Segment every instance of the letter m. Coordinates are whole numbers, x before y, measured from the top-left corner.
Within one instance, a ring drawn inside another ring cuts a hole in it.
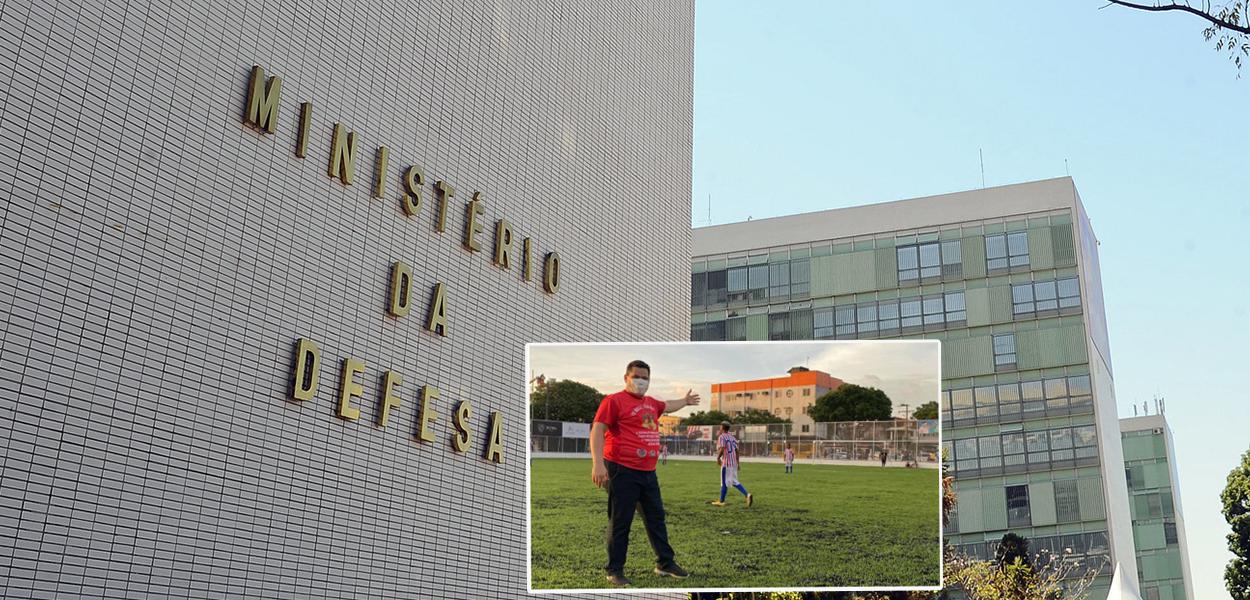
[[[282,80],[277,75],[266,79],[263,68],[256,64],[252,70],[250,81],[245,122],[250,124],[268,133],[274,133],[276,128]]]

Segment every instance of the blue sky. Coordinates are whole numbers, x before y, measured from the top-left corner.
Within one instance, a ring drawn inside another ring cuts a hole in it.
[[[1202,21],[1186,14],[1132,12],[1096,0],[1037,3],[783,3],[701,2],[697,3],[692,220],[695,227],[711,223],[722,223],[972,189],[983,184],[978,151],[983,152],[987,186],[1072,175],[1098,234],[1120,416],[1133,416],[1132,405],[1163,395],[1177,447],[1183,510],[1197,598],[1228,598],[1221,573],[1229,557],[1218,497],[1228,472],[1250,446],[1250,392],[1246,383],[1250,310],[1250,66],[1239,80],[1234,65],[1201,37]]]

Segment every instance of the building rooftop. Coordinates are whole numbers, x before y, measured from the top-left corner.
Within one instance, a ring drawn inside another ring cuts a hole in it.
[[[935,230],[943,225],[1074,207],[1081,202],[1071,176],[1051,179],[821,211],[695,228],[692,234],[692,256],[703,256],[739,251],[749,248],[765,248],[893,231],[921,228]]]

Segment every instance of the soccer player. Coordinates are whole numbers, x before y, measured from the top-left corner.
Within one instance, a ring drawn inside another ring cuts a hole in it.
[[[668,447],[666,444],[661,446],[660,453],[661,464],[666,466],[667,461],[668,451]]]
[[[699,402],[699,396],[688,391],[684,399],[664,401],[646,395],[650,377],[649,364],[636,359],[627,365],[624,377],[626,389],[604,397],[598,409],[591,432],[592,483],[608,490],[607,578],[612,585],[625,586],[632,583],[624,574],[630,531],[636,507],[640,507],[643,513],[646,533],[657,558],[654,571],[656,575],[687,578],[689,573],[675,562],[673,550],[668,541],[663,503],[655,470],[661,445],[657,421],[659,416]]]
[[[718,460],[721,465],[721,485],[719,501],[711,502],[716,506],[724,506],[728,489],[731,485],[745,496],[745,505],[749,508],[753,502],[753,497],[737,479],[739,461],[737,449],[738,443],[735,437],[730,432],[730,423],[724,421],[720,427],[720,434],[716,442]]]
[[[785,472],[792,475],[793,471],[794,451],[789,442],[786,442],[785,447],[784,454]]]

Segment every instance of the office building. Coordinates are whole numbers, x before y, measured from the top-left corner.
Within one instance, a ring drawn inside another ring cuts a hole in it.
[[[1181,512],[1181,500],[1174,443],[1170,429],[1162,413],[1121,419],[1120,426],[1133,529],[1137,553],[1138,583],[1143,600],[1194,600],[1184,525]]]
[[[689,256],[693,2],[460,2],[157,2],[19,1],[4,3],[0,32],[0,415],[0,598],[526,598],[524,343],[538,341],[678,341],[688,337],[687,275],[672,268],[673,256]],[[620,292],[625,281],[645,281],[646,303]],[[646,245],[619,234],[646,231]]]
[[[723,412],[733,417],[753,410],[771,413],[777,417],[790,420],[795,434],[811,434],[814,421],[808,414],[808,410],[818,398],[840,386],[843,382],[827,373],[802,367],[796,367],[789,370],[785,377],[770,378],[712,384],[711,388],[710,409]]]
[[[956,479],[959,504],[946,540],[976,556],[991,558],[997,542],[1008,531],[1030,538],[1032,551],[1072,551],[1087,564],[1103,567],[1093,587],[1093,598],[1105,598],[1116,562],[1135,580],[1137,572],[1099,271],[1097,241],[1072,179],[1057,179],[694,229],[692,241],[691,338],[697,340],[870,339],[928,338],[942,340],[944,446]]]

